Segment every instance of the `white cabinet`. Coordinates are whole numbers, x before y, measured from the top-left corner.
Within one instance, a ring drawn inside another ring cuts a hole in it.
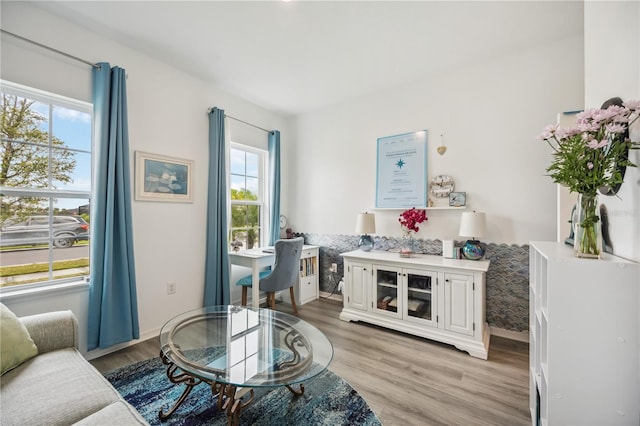
[[[346,321],[362,321],[454,345],[478,358],[488,359],[489,334],[485,319],[485,275],[489,265],[489,260],[473,261],[457,259],[447,259],[440,256],[416,255],[411,258],[401,258],[398,253],[375,251],[366,252],[359,250],[341,254],[345,261],[345,289],[344,306],[339,318]]]
[[[437,307],[431,302],[435,301],[437,276],[434,272],[396,266],[381,263],[371,264],[373,284],[367,288],[371,289],[370,310],[374,313],[427,326],[435,326],[437,322]]]
[[[404,268],[400,273],[402,277],[401,284],[403,305],[402,308],[402,319],[420,326],[433,327],[437,327],[439,317],[437,303],[437,272],[422,270],[415,268]]]
[[[373,292],[370,298],[370,306],[371,310],[381,315],[385,315],[391,318],[402,318],[403,314],[404,304],[402,298],[402,286],[401,288],[402,273],[400,268],[382,265],[377,265],[373,264],[371,267],[373,283],[368,289]]]
[[[366,307],[367,300],[366,293],[370,284],[371,270],[371,266],[369,265],[357,262],[353,262],[347,269],[346,267],[347,275],[346,281],[352,284],[345,289],[345,297],[343,297],[344,303],[349,306],[350,309],[367,311],[367,305]]]
[[[444,329],[473,336],[474,332],[474,291],[474,283],[473,276],[462,274],[452,274],[446,273],[444,276],[444,298],[445,302],[444,317]]]
[[[296,300],[301,305],[309,302],[318,299],[319,295],[318,270],[318,259],[319,250],[318,246],[305,245],[301,254],[299,288],[297,289]]]
[[[531,242],[530,247],[530,408],[533,425],[640,425],[640,345],[639,307],[640,264],[605,254],[601,260],[575,258],[572,247],[562,243],[550,242]]]

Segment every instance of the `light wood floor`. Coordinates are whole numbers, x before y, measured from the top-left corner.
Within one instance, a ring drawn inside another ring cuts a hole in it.
[[[406,425],[530,425],[528,405],[528,344],[492,336],[488,361],[475,358],[451,346],[361,323],[345,322],[338,319],[342,304],[334,300],[321,299],[299,307],[300,317],[314,325],[326,334],[334,346],[334,358],[329,368],[344,379],[363,397],[385,426]],[[142,360],[158,356],[157,339],[151,339],[91,361],[98,370],[105,372]],[[278,310],[291,313],[290,306],[281,303],[276,306]]]

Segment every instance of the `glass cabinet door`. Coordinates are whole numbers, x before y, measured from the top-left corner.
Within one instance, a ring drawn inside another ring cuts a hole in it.
[[[374,296],[372,302],[373,311],[382,312],[397,317],[401,317],[401,308],[399,305],[401,302],[401,297],[399,283],[399,269],[391,267],[373,265],[373,275],[374,281],[373,286]]]
[[[423,271],[403,270],[403,278],[406,279],[407,287],[405,303],[406,315],[407,319],[419,322],[426,322],[435,325],[436,321],[436,297],[435,295],[437,274]]]

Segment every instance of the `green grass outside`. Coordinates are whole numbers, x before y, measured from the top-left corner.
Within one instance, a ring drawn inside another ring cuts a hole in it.
[[[0,267],[0,277],[4,277],[29,274],[43,272],[48,272],[49,268],[49,263],[34,263],[34,264],[14,266],[8,266]],[[85,267],[89,266],[89,258],[80,258],[71,260],[59,261],[53,262],[53,270],[60,270]]]
[[[22,281],[16,282],[12,282],[0,283],[0,287],[7,287],[20,285],[27,284],[33,284],[33,283],[49,281],[49,277],[44,277],[40,278],[32,278]],[[87,275],[84,273],[72,273],[74,274],[61,275],[57,275],[55,278],[56,280],[75,277],[81,277]]]
[[[49,262],[37,263],[12,266],[0,266],[0,278],[15,277],[37,273],[49,272]],[[59,271],[68,269],[85,268],[89,266],[89,258],[80,258],[71,260],[57,261],[53,262],[53,271]],[[48,277],[37,278],[31,277],[25,280],[13,281],[11,279],[5,280],[6,282],[0,283],[0,287],[7,287],[16,285],[27,284],[45,281],[49,281]],[[48,245],[28,245],[26,246],[13,246],[0,248],[0,252],[6,250],[14,250],[22,248],[30,249],[39,248],[48,248]],[[55,279],[61,279],[87,275],[86,272],[79,273],[76,272],[64,275],[56,274]],[[90,241],[77,241],[74,246],[88,245]]]

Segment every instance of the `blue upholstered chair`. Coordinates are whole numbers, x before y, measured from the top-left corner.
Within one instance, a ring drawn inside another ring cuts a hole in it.
[[[299,282],[300,263],[300,259],[303,246],[303,238],[299,237],[294,239],[284,239],[276,241],[275,246],[275,263],[272,270],[260,272],[259,287],[261,291],[267,292],[267,304],[271,309],[275,309],[275,292],[289,288],[290,292],[291,301],[294,313],[298,314],[297,307],[295,301],[294,290],[293,286]],[[250,275],[239,280],[236,284],[242,286],[242,305],[247,305],[247,289],[252,286],[252,276]]]

